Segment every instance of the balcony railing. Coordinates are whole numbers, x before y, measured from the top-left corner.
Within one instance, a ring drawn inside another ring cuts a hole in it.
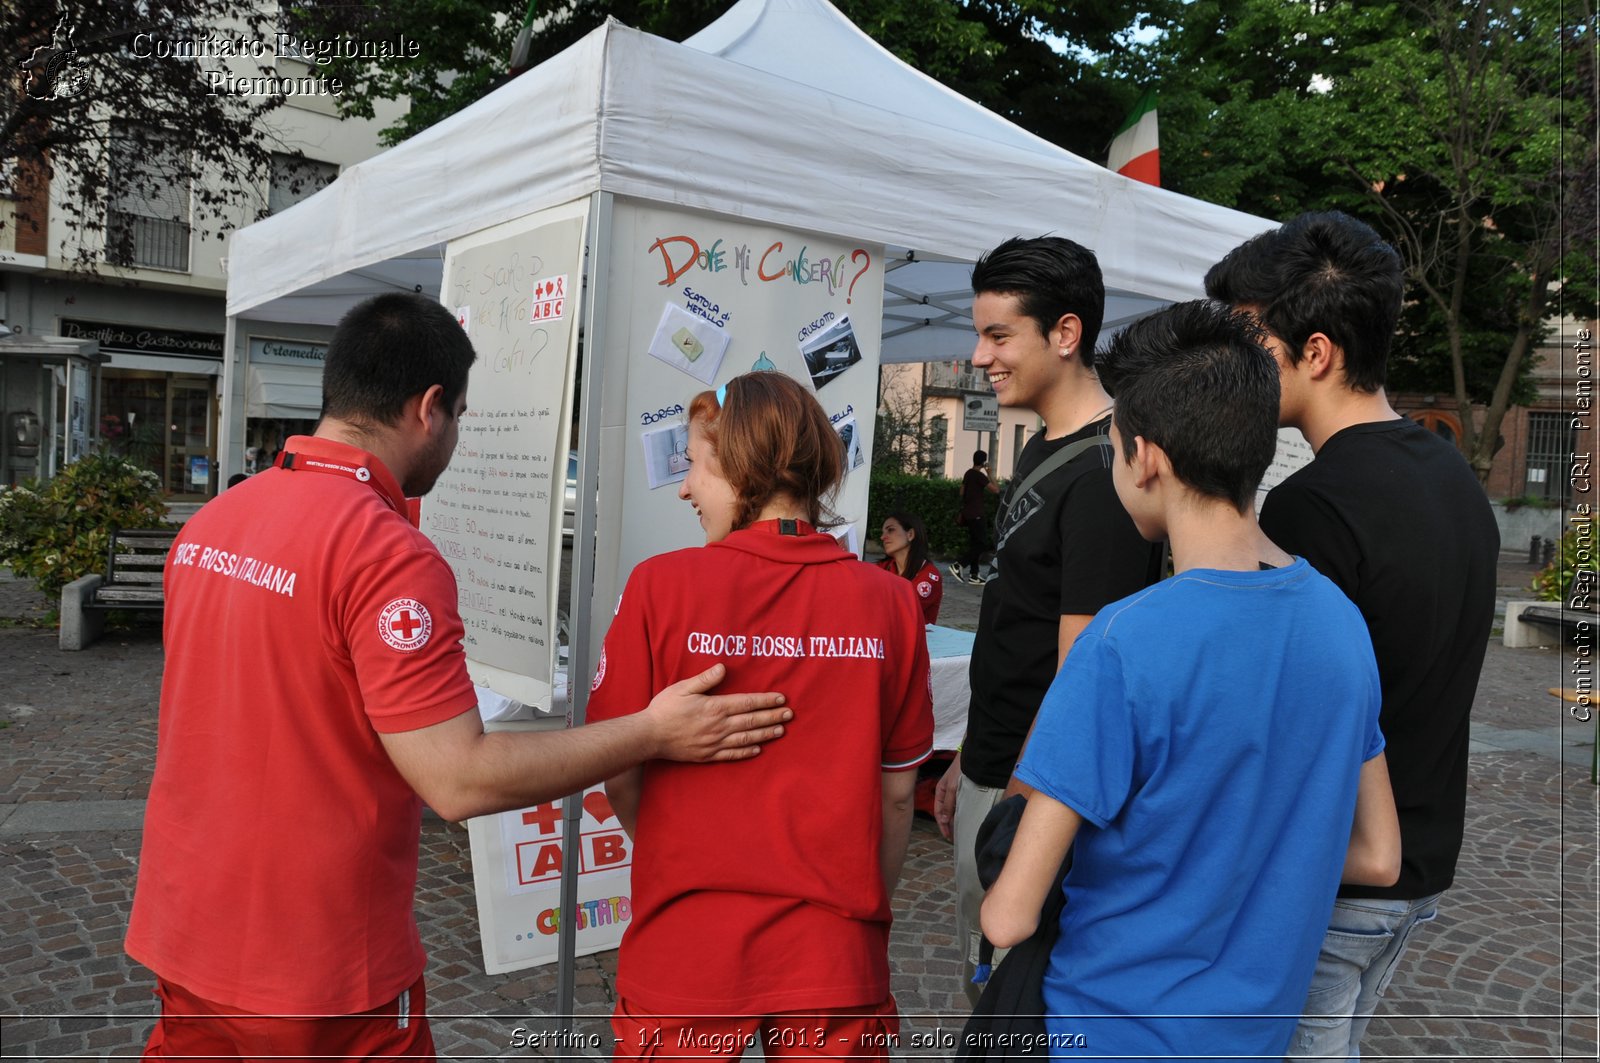
[[[109,247],[117,250],[128,249],[128,258],[122,264],[183,272],[189,271],[191,227],[188,223],[144,216],[111,209],[108,213],[107,236]]]
[[[984,393],[992,391],[985,373],[973,369],[969,363],[957,363],[961,368],[955,368],[951,362],[931,362],[926,365],[927,374],[925,379],[926,387],[971,392],[980,392]]]

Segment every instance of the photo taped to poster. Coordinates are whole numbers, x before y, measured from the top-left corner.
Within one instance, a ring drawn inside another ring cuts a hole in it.
[[[861,360],[862,354],[849,316],[845,315],[829,323],[826,327],[808,335],[799,346],[814,387],[820,389]]]

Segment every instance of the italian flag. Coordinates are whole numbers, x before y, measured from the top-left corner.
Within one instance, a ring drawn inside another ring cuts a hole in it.
[[[1160,187],[1159,158],[1156,95],[1152,89],[1143,95],[1113,139],[1109,151],[1107,167],[1127,177]]]
[[[531,56],[531,39],[533,27],[536,20],[535,10],[537,0],[529,0],[526,8],[524,20],[514,41],[509,67],[509,72],[512,77],[517,76],[529,69]]]

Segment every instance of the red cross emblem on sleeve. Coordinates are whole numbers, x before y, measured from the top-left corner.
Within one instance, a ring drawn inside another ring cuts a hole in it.
[[[387,645],[400,652],[412,652],[425,646],[431,636],[432,626],[431,615],[426,607],[417,600],[408,598],[397,598],[388,603],[380,612],[378,620],[379,635]]]

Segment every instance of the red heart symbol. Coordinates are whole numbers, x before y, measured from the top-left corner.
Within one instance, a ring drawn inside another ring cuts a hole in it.
[[[597,822],[602,823],[616,815],[606,795],[602,792],[592,792],[585,795],[583,802],[584,809]]]

